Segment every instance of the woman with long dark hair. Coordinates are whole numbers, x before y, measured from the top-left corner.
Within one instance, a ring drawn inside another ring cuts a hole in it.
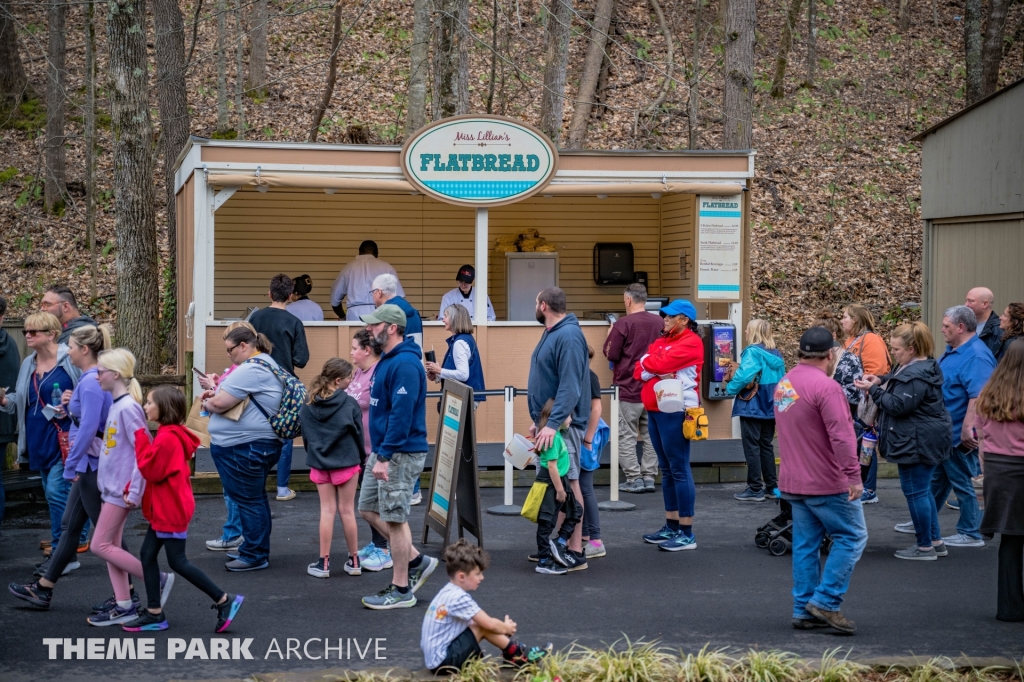
[[[696,309],[688,300],[677,299],[661,309],[660,313],[664,319],[663,336],[651,344],[646,355],[635,365],[634,376],[644,382],[641,395],[644,406],[648,411],[650,436],[658,457],[661,472],[666,521],[661,530],[642,536],[645,542],[660,545],[661,549],[675,551],[696,549],[696,541],[692,531],[695,497],[695,487],[690,465],[690,442],[681,434],[687,408],[699,406],[700,375],[704,356],[703,344],[697,332]],[[676,378],[682,382],[684,410],[668,413],[660,411],[654,387],[661,379]]]

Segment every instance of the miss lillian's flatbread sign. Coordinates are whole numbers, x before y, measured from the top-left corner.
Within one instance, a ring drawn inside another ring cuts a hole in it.
[[[480,207],[503,205],[524,199],[542,190],[554,175],[558,162],[557,151],[546,136],[533,126],[504,117],[471,115],[442,119],[420,130],[405,143],[401,155],[403,170],[409,182],[427,195],[452,204]]]

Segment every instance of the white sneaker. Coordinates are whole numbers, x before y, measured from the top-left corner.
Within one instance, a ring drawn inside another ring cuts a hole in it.
[[[239,536],[230,540],[219,539],[207,541],[205,544],[208,550],[213,551],[228,551],[240,548],[244,541],[244,536]]]
[[[912,520],[904,523],[899,523],[894,526],[894,529],[896,532],[908,534],[916,534],[915,528]]]
[[[62,572],[62,576],[68,574],[73,571],[78,569],[81,567],[81,563],[77,560],[73,560],[67,564]]]
[[[410,505],[415,506],[422,504],[422,494],[418,492],[411,496]]]
[[[943,538],[944,543],[951,546],[960,547],[981,547],[985,546],[984,540],[972,537],[958,532],[957,534]]]
[[[294,490],[288,488],[280,489],[279,487],[276,499],[278,501],[287,501],[291,500],[295,498],[297,494]]]

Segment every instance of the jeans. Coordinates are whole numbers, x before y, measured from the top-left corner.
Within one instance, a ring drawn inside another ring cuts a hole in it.
[[[976,452],[964,453],[954,446],[948,459],[936,466],[931,483],[931,488],[937,509],[941,509],[951,490],[955,492],[960,505],[959,519],[956,525],[957,532],[976,539],[982,539],[979,530],[981,517],[976,494],[971,481],[972,467],[971,460],[977,458]]]
[[[825,611],[838,611],[848,588],[853,570],[866,545],[867,534],[862,505],[859,499],[849,502],[847,492],[834,495],[818,496],[791,500],[793,519],[793,576],[794,618],[805,619],[812,617],[804,608],[809,603]],[[826,532],[834,543],[822,569],[820,550]]]
[[[54,547],[59,543],[62,531],[61,522],[67,503],[68,495],[71,488],[71,482],[63,478],[64,467],[61,462],[52,467],[40,470],[41,482],[48,506],[51,528],[52,543]]]
[[[775,420],[740,417],[742,445],[747,467],[747,486],[754,491],[764,490],[771,493],[778,485],[773,444],[775,432]]]
[[[241,519],[237,504],[236,505],[226,493],[223,495],[227,513],[225,522],[222,529],[222,535],[221,539],[225,541],[230,541],[242,535],[242,528]]]
[[[222,482],[223,489],[236,505],[239,511],[244,541],[239,550],[240,561],[252,564],[261,564],[269,559],[270,539],[272,527],[271,512],[265,489],[267,477],[281,457],[282,442],[275,439],[263,439],[231,446],[219,446],[211,443],[211,454]]]
[[[666,512],[678,512],[678,517],[690,517],[694,516],[695,494],[695,486],[690,467],[690,442],[682,436],[682,426],[685,416],[685,410],[673,413],[649,412],[649,432],[657,455],[662,476],[662,488],[665,508]]]
[[[277,465],[276,479],[278,488],[286,488],[289,484],[291,472],[293,449],[293,440],[287,440],[282,443],[280,458]]]
[[[936,504],[931,491],[931,483],[936,466],[927,464],[898,464],[898,469],[901,488],[906,498],[917,538],[917,547],[930,547],[933,541],[942,539],[938,520]]]
[[[594,489],[593,479],[595,471],[581,470],[579,483],[583,499],[584,513],[582,535],[588,537],[592,540],[599,540],[601,536],[598,503]]]

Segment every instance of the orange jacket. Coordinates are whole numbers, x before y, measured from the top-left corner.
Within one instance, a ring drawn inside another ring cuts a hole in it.
[[[884,340],[877,334],[873,332],[867,332],[858,337],[852,337],[846,340],[845,348],[861,359],[865,374],[870,374],[880,377],[888,374],[891,369],[887,350]]]

